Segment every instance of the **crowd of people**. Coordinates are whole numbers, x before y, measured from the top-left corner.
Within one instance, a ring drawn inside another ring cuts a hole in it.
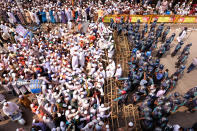
[[[111,125],[105,121],[111,116],[109,103],[104,103],[104,86],[107,78],[114,78],[121,81],[122,72],[121,63],[117,63],[113,60],[114,50],[114,43],[113,32],[117,30],[118,36],[126,34],[132,48],[131,60],[129,63],[130,69],[129,76],[125,82],[123,89],[118,89],[120,97],[113,100],[121,103],[127,103],[128,93],[135,90],[131,97],[131,103],[135,104],[142,100],[144,100],[139,108],[140,112],[142,129],[146,130],[159,129],[157,130],[169,129],[167,117],[170,113],[183,105],[189,107],[189,111],[193,112],[197,102],[195,97],[197,91],[195,86],[183,97],[176,93],[167,97],[164,97],[167,91],[173,89],[178,81],[181,77],[185,68],[185,62],[188,57],[191,44],[185,46],[176,64],[177,70],[173,75],[169,76],[168,69],[164,70],[164,65],[160,63],[160,58],[170,49],[170,45],[175,37],[175,33],[168,37],[171,27],[167,27],[164,31],[164,24],[157,26],[157,20],[154,21],[149,29],[147,23],[141,32],[139,21],[134,25],[128,22],[124,22],[123,17],[118,24],[111,20],[110,26],[106,26],[101,20],[103,16],[110,14],[169,14],[175,14],[188,15],[192,3],[176,4],[175,9],[171,1],[158,1],[156,6],[152,5],[149,1],[142,1],[141,4],[136,1],[125,1],[121,2],[113,1],[87,1],[79,0],[79,2],[70,1],[62,2],[61,0],[53,1],[41,1],[37,0],[24,2],[10,0],[0,2],[0,42],[1,46],[0,61],[0,84],[7,92],[19,97],[19,103],[31,111],[38,117],[33,120],[31,129],[36,131],[40,130],[44,131],[53,130],[51,131],[78,130],[91,131],[110,130]],[[20,111],[19,105],[9,101],[3,103],[3,110],[4,114],[10,117],[17,111]],[[177,37],[178,43],[172,55],[174,57],[184,43],[184,39],[187,33],[187,27]],[[23,25],[25,29],[29,32],[25,25],[36,26],[36,32],[30,35],[26,32],[24,37],[17,29],[18,25]],[[197,65],[196,60],[188,67],[188,74]],[[19,81],[31,82],[33,79],[38,83],[20,85]],[[47,30],[43,30],[37,25],[46,26]],[[164,44],[156,50],[160,41]],[[131,129],[135,126],[131,121],[129,125]],[[28,99],[30,93],[35,100]],[[37,90],[37,94],[31,94],[33,90]],[[86,28],[85,22],[89,22]],[[16,129],[22,131],[24,129]]]
[[[119,89],[119,97],[113,100],[115,101],[119,101],[119,104],[128,104],[128,101],[131,101],[131,103],[136,104],[143,100],[139,108],[141,124],[143,130],[154,130],[161,131],[180,130],[184,129],[179,126],[175,125],[175,127],[168,124],[168,116],[172,113],[176,112],[179,107],[184,106],[188,107],[188,111],[193,112],[197,109],[197,98],[196,100],[197,92],[196,87],[191,89],[183,96],[176,92],[166,97],[168,91],[174,89],[178,81],[182,76],[186,67],[185,64],[190,53],[190,48],[192,45],[192,43],[187,44],[183,49],[180,56],[178,58],[178,62],[175,63],[177,70],[169,76],[169,69],[165,69],[164,65],[160,63],[160,58],[164,56],[166,52],[170,50],[172,43],[175,37],[175,33],[169,36],[170,28],[169,26],[165,28],[164,23],[157,26],[157,19],[150,25],[150,29],[148,31],[148,26],[149,25],[145,24],[140,31],[140,20],[134,25],[129,22],[125,22],[123,16],[118,23],[114,23],[113,19],[111,19],[110,27],[116,30],[118,35],[126,35],[131,46],[132,52],[129,64],[129,74],[128,78],[121,78],[118,80],[124,80],[124,89]],[[184,43],[187,33],[187,27],[185,27],[180,33],[177,39],[178,43],[172,53],[173,57],[180,51],[181,47]],[[188,73],[194,69],[196,64],[196,57],[188,68]],[[191,128],[187,130],[194,130],[197,128]],[[130,92],[132,92],[132,96],[129,96]]]
[[[79,2],[65,1],[58,0],[54,2],[55,1],[49,1],[47,0],[43,1],[37,0],[29,2],[20,2],[20,0],[16,2],[12,0],[8,1],[2,1],[0,3],[0,21],[8,22],[13,25],[18,23],[23,24],[39,24],[48,22],[55,23],[67,23],[71,21],[77,22],[83,20],[87,20],[92,21],[97,19],[97,17],[102,17],[106,15],[113,14],[119,14],[142,15],[159,14],[163,15],[168,14],[174,15],[172,14],[185,15],[191,15],[191,9],[192,1],[189,2],[185,1],[182,3],[176,3],[172,0],[171,1],[163,0],[164,1],[159,0],[156,5],[151,3],[153,2],[151,0],[133,1],[132,0],[128,1],[113,1],[107,0],[101,1],[97,0],[97,1],[80,0]],[[195,14],[195,11],[192,11],[192,14]]]

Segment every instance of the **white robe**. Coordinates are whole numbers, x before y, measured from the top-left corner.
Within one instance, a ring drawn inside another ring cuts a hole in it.
[[[115,63],[113,62],[107,66],[107,70],[108,69],[110,70],[106,71],[106,76],[109,78],[114,76],[115,70]]]
[[[187,33],[186,31],[183,31],[181,35],[178,37],[177,36],[177,40],[179,43],[182,39],[183,40]]]
[[[115,77],[119,77],[118,78],[122,76],[122,68],[120,67],[121,68],[117,68],[115,75]]]
[[[84,67],[85,63],[85,59],[84,52],[80,52],[79,57],[79,64],[82,66],[80,67]]]
[[[73,56],[72,59],[72,67],[73,69],[77,68],[79,63],[78,58],[78,56]]]

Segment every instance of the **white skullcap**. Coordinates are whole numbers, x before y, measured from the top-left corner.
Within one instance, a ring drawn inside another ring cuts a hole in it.
[[[97,120],[100,121],[101,120],[100,117],[97,117]]]
[[[68,106],[68,109],[72,109],[72,106]]]
[[[74,109],[72,109],[71,112],[74,113],[77,111]]]
[[[57,113],[58,117],[61,117],[61,113]]]
[[[46,116],[43,116],[43,120],[46,120]]]
[[[106,125],[106,128],[109,129],[109,125]]]
[[[6,102],[5,101],[3,105],[5,106],[9,103]]]
[[[132,127],[133,126],[133,122],[129,122],[129,126]]]
[[[62,120],[60,123],[60,127],[63,127],[65,124]]]
[[[61,101],[61,99],[59,99],[58,98],[57,103],[60,103]]]
[[[88,114],[87,110],[85,110],[84,113],[86,116]]]
[[[36,112],[36,114],[39,114],[40,113],[38,109]]]
[[[68,110],[66,110],[65,114],[66,116],[69,115],[70,111]]]
[[[30,107],[33,108],[34,106],[34,104],[30,104]]]
[[[49,85],[50,90],[52,87],[52,85]]]

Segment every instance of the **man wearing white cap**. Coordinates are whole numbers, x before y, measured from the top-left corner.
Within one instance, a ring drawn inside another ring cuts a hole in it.
[[[76,52],[75,52],[72,57],[72,69],[76,69],[78,66],[78,61],[79,63],[78,57]]]
[[[4,102],[3,107],[3,111],[5,115],[10,116],[14,114],[15,112],[20,111],[19,107],[16,103],[10,102]]]
[[[106,76],[109,78],[113,77],[115,72],[115,62],[114,61],[110,59],[109,61],[109,65],[106,67],[107,71],[106,72]]]
[[[79,63],[82,68],[84,67],[85,63],[85,57],[84,53],[82,49],[78,50],[80,51],[79,56]]]
[[[116,71],[115,76],[117,79],[121,77],[122,75],[122,69],[120,64],[118,64],[117,67]]]

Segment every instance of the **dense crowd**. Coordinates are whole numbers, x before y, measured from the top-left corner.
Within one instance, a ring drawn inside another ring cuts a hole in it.
[[[127,36],[132,49],[131,60],[129,63],[130,69],[129,75],[124,85],[124,89],[119,89],[119,97],[113,100],[121,103],[127,103],[129,92],[133,92],[131,98],[131,103],[135,104],[142,100],[144,100],[139,108],[140,112],[142,129],[147,130],[157,129],[164,130],[170,130],[168,124],[167,116],[179,107],[183,105],[188,107],[189,111],[194,112],[197,102],[195,97],[197,92],[195,87],[181,97],[178,92],[164,98],[166,92],[174,88],[177,82],[181,77],[186,67],[184,65],[189,55],[190,48],[192,44],[187,44],[184,48],[176,64],[177,70],[173,75],[169,76],[168,71],[160,62],[160,58],[170,49],[170,45],[175,37],[175,33],[168,37],[171,27],[167,27],[164,31],[164,24],[157,26],[156,19],[149,28],[146,23],[141,32],[139,20],[135,25],[128,22],[124,22],[122,17],[118,24],[111,20],[110,26],[106,26],[101,20],[103,16],[110,14],[169,14],[175,14],[188,15],[192,3],[176,4],[174,9],[171,2],[159,0],[156,6],[152,5],[148,0],[141,4],[136,1],[126,1],[122,2],[110,1],[86,1],[80,0],[74,3],[71,1],[62,2],[61,0],[55,1],[41,1],[37,0],[29,2],[10,1],[0,1],[0,41],[1,47],[0,60],[0,75],[1,85],[7,92],[19,97],[19,103],[26,108],[31,110],[37,117],[33,121],[31,129],[36,131],[40,130],[45,131],[83,130],[87,131],[98,130],[96,131],[105,130],[109,131],[111,127],[106,121],[111,115],[109,103],[104,103],[104,86],[107,78],[113,78],[117,80],[122,80],[122,72],[121,63],[117,63],[113,60],[114,50],[114,44],[113,31],[117,31],[118,37],[123,34]],[[10,117],[17,111],[20,111],[19,106],[15,103],[8,101],[3,103],[3,110],[4,114]],[[187,34],[187,27],[177,37],[178,43],[172,55],[174,57],[184,43],[184,39]],[[36,33],[32,32],[24,26],[29,33],[24,36],[16,30],[19,24],[24,25],[36,26]],[[18,81],[31,81],[38,80],[36,84],[19,85]],[[188,73],[194,69],[197,65],[197,57],[188,69]],[[41,88],[41,93],[31,94],[32,90]],[[130,121],[129,128],[132,130],[135,125]],[[159,41],[163,43],[159,48],[158,46]],[[29,95],[36,100],[29,100]],[[41,23],[46,29],[40,28]],[[1,99],[5,99],[0,95]],[[177,124],[175,128],[179,128]],[[21,131],[24,129],[16,129]]]
[[[67,23],[71,21],[79,22],[77,21],[87,20],[92,21],[97,19],[97,17],[102,17],[106,15],[113,14],[121,14],[142,15],[159,14],[163,15],[168,14],[188,15],[195,14],[195,11],[191,11],[192,2],[188,2],[186,1],[182,3],[175,3],[175,1],[159,0],[156,5],[152,4],[152,0],[134,1],[111,1],[107,0],[101,1],[97,0],[97,1],[80,0],[79,2],[65,1],[58,0],[56,1],[51,1],[45,0],[43,1],[37,0],[29,2],[24,2],[9,0],[11,1],[0,1],[0,21],[7,22],[14,24],[18,23],[23,24],[37,24],[49,22],[54,23]]]

